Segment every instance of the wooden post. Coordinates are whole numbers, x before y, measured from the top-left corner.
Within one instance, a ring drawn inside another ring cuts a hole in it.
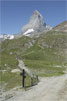
[[[33,78],[31,78],[31,86],[33,86]]]
[[[25,86],[25,78],[26,78],[25,74],[25,70],[23,69],[21,74],[20,74],[22,77],[22,85],[24,89]]]
[[[24,88],[24,84],[25,74],[24,68],[23,70],[23,77],[22,84]]]
[[[37,77],[37,84],[39,80],[38,79],[38,74]]]

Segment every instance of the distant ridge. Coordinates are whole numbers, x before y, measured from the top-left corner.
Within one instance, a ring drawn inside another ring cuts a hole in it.
[[[53,28],[53,30],[58,31],[67,32],[67,21],[65,21],[61,23]]]

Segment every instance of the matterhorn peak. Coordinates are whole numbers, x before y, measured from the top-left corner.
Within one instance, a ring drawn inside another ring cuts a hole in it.
[[[39,11],[38,10],[34,10],[33,14],[36,15],[40,15]]]
[[[29,23],[25,25],[22,29],[22,35],[23,35],[27,36],[36,35],[37,32],[38,34],[45,31],[46,29],[46,24],[43,17],[39,12],[40,11],[35,10],[30,18],[29,22],[27,22]]]

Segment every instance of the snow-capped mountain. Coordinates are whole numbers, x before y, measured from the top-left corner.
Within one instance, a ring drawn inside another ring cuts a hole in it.
[[[1,34],[0,37],[1,42],[2,41],[7,39],[11,40],[15,38],[15,35],[11,34]]]
[[[52,28],[46,24],[42,15],[36,10],[35,10],[30,18],[29,22],[27,22],[29,23],[25,25],[22,29],[21,35],[29,36],[34,35],[36,35],[36,32],[38,34],[39,32],[39,35],[42,31],[43,32],[47,30],[50,30]]]

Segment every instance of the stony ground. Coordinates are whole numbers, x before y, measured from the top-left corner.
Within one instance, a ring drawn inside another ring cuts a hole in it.
[[[25,88],[24,90],[20,89],[16,90],[17,87],[10,91],[9,91],[6,93],[3,92],[3,94],[1,98],[0,96],[1,100],[2,101],[67,101],[67,71],[66,74],[62,75],[64,76],[50,77],[45,77],[39,78],[40,82],[39,81],[38,85],[36,85],[30,88]],[[19,61],[19,66],[21,69],[25,69],[29,74],[31,72],[25,67],[23,62],[21,61]],[[4,100],[6,94],[7,96],[6,100],[5,98]],[[22,67],[24,68],[21,68]]]
[[[39,84],[28,89],[23,90],[25,91],[19,90],[14,94],[14,96],[13,96],[8,99],[5,100],[8,101],[67,101],[67,74],[65,74],[65,75],[57,77],[44,77],[40,78],[40,82],[38,83]]]

